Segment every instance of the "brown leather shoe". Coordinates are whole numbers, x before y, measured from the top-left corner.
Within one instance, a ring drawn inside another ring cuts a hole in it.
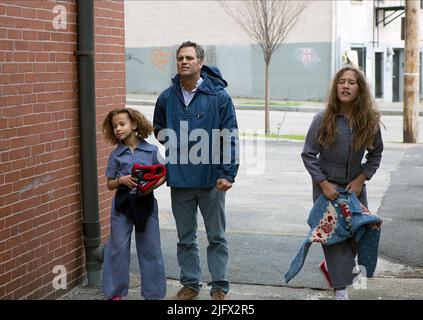
[[[212,300],[224,300],[225,298],[225,294],[220,290],[216,290],[211,293]]]
[[[190,300],[198,296],[199,292],[187,287],[182,287],[184,288],[180,289],[176,296],[176,299],[181,300]]]

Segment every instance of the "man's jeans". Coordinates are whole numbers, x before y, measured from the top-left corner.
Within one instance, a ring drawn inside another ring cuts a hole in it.
[[[208,266],[212,281],[208,284],[212,287],[210,291],[221,290],[226,294],[229,290],[229,282],[226,276],[226,268],[228,260],[228,248],[225,233],[226,222],[225,217],[225,192],[217,191],[216,188],[201,189],[193,188],[171,188],[171,193],[172,209],[176,224],[178,236],[177,255],[179,265],[181,269],[180,280],[183,285],[199,292],[201,272],[199,252],[197,240],[197,208],[199,208],[203,218],[208,240],[207,254]]]

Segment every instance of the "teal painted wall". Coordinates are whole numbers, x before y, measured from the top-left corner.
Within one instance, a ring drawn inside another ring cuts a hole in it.
[[[270,66],[271,98],[276,99],[301,100],[325,100],[330,80],[330,43],[295,43],[282,45],[273,55]],[[231,96],[238,97],[247,97],[264,98],[264,62],[261,50],[257,45],[247,45],[243,46],[205,46],[206,56],[206,64],[211,64],[219,67],[224,77],[229,83],[228,91]],[[176,47],[164,47],[160,48],[127,48],[127,52],[126,71],[127,93],[158,93],[168,87],[176,71],[175,62],[175,53]]]

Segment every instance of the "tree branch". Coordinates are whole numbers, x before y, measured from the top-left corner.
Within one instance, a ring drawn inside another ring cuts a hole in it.
[[[266,63],[270,62],[272,55],[280,46],[297,21],[299,16],[306,6],[306,2],[302,1],[282,0],[257,0],[235,1],[229,1],[217,0],[227,14],[233,18],[234,20],[248,36],[261,47]]]

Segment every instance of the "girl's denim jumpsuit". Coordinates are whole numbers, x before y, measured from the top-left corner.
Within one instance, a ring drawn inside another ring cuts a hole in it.
[[[129,272],[131,245],[131,236],[133,229],[133,222],[114,208],[115,199],[113,197],[110,222],[110,236],[105,251],[103,270],[102,291],[106,298],[109,299],[115,296],[127,296],[129,285]],[[161,249],[158,214],[158,207],[156,199],[154,199],[154,210],[147,222],[145,232],[135,233],[136,248],[141,276],[141,295],[146,299],[160,299],[165,297],[166,293],[166,279],[164,262]],[[130,148],[121,142],[120,142],[115,150],[110,155],[106,172],[106,177],[112,179],[130,174],[133,163],[139,163],[143,165],[152,165],[158,163],[157,156],[157,146],[152,145],[141,139],[140,139],[136,148],[131,152]]]

